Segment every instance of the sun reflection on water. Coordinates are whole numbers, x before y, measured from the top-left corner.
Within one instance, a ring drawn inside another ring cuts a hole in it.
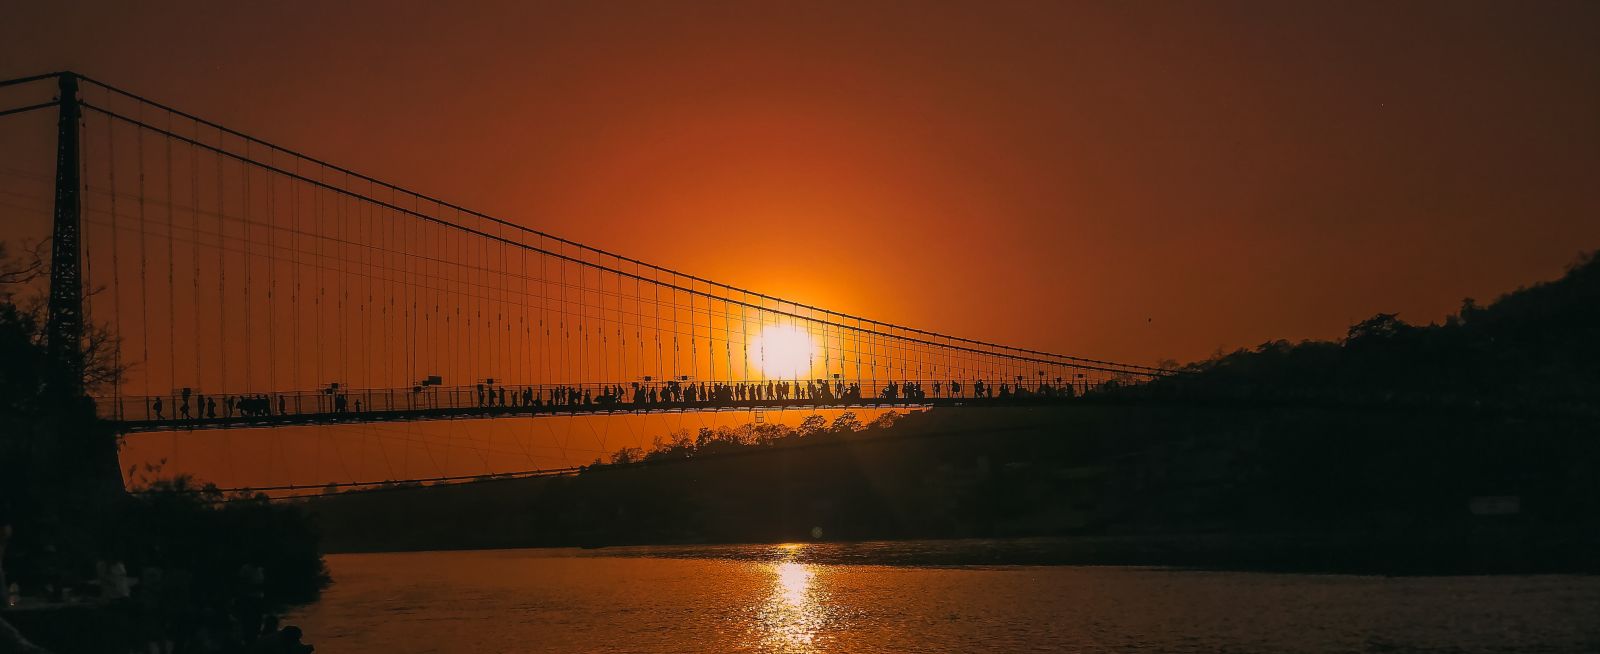
[[[775,571],[777,576],[778,586],[781,596],[790,606],[801,607],[806,601],[806,597],[810,582],[814,574],[806,565],[791,561],[778,564]]]
[[[772,581],[771,590],[759,613],[759,620],[765,645],[773,651],[792,652],[811,652],[816,650],[821,632],[828,622],[828,597],[824,589],[817,583],[818,567],[796,560],[803,545],[783,545],[778,547],[778,558],[765,565],[770,571]]]

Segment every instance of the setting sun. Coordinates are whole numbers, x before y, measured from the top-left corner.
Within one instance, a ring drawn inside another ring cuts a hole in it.
[[[767,379],[797,379],[808,375],[815,344],[809,335],[799,327],[791,325],[765,325],[752,344],[753,353],[759,355],[761,371]]]

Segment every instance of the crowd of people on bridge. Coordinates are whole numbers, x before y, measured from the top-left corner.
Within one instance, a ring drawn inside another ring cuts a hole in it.
[[[861,385],[837,380],[831,383],[823,380],[810,381],[802,385],[797,381],[786,381],[711,383],[673,380],[660,384],[633,382],[626,388],[620,384],[600,386],[598,395],[590,388],[557,385],[550,393],[549,406],[562,407],[629,404],[643,406],[667,404],[727,404],[757,402],[785,402],[793,400],[813,400],[823,402],[846,401],[861,401]],[[505,389],[501,388],[497,399],[492,387],[486,394],[483,385],[479,385],[479,405],[485,407],[540,407],[546,405],[543,394],[530,387],[524,387],[520,393],[522,404],[516,404],[519,393],[513,392],[511,405],[506,403]]]
[[[640,406],[698,404],[726,405],[744,403],[805,401],[861,403],[864,399],[861,383],[839,380],[819,380],[805,382],[780,380],[761,382],[697,382],[673,380],[658,384],[632,382],[627,386],[612,384],[586,387],[561,385],[545,391],[537,387],[496,387],[492,384],[478,384],[476,388],[477,406],[485,408],[522,408],[635,405]],[[1042,382],[1032,389],[1021,384],[973,382],[971,396],[963,396],[963,382],[953,380],[947,383],[935,380],[930,394],[920,381],[890,382],[884,385],[874,399],[888,401],[916,401],[937,398],[1007,399],[1032,397],[1069,398],[1078,395],[1071,384]]]
[[[1031,388],[1022,384],[971,381],[969,394],[962,381],[890,381],[880,386],[876,394],[864,397],[861,383],[837,378],[830,380],[770,380],[763,382],[704,382],[681,380],[592,385],[514,386],[480,383],[466,392],[469,399],[460,398],[459,391],[447,391],[445,401],[440,403],[437,391],[416,387],[410,393],[385,391],[375,398],[369,391],[365,407],[362,394],[327,390],[311,395],[313,407],[302,406],[306,397],[299,394],[248,394],[208,396],[186,388],[171,398],[156,397],[148,398],[147,419],[168,421],[362,413],[372,409],[372,399],[383,399],[383,410],[455,409],[466,408],[542,410],[548,408],[605,410],[627,406],[634,409],[661,406],[726,406],[768,403],[860,404],[867,403],[912,403],[934,399],[969,399],[1072,398],[1080,392],[1070,383],[1042,381]],[[167,416],[168,400],[177,405],[173,416]]]
[[[231,418],[236,414],[243,417],[265,417],[273,415],[273,397],[267,394],[225,395],[219,409],[217,397],[194,393],[192,389],[185,388],[174,398],[177,408],[173,419],[179,420]],[[151,399],[149,409],[155,420],[167,420],[166,411],[167,407],[164,397],[156,396]],[[287,415],[286,396],[276,395],[276,415]],[[335,403],[342,404],[342,397]]]

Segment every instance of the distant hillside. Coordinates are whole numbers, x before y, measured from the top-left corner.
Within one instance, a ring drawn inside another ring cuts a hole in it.
[[[1600,447],[1593,419],[1517,419],[1493,412],[1358,410],[1323,407],[1211,407],[1155,402],[1084,403],[1074,407],[937,409],[893,425],[846,433],[826,432],[734,447],[723,444],[625,464],[593,467],[575,476],[346,493],[309,500],[331,551],[880,539],[1058,536],[1095,539],[1093,551],[1074,550],[1056,562],[1183,565],[1380,572],[1474,572],[1600,569],[1593,536],[1600,513]],[[1517,497],[1514,515],[1475,515],[1472,502],[1484,497]]]
[[[1583,255],[1560,279],[1519,289],[1484,307],[1467,298],[1459,311],[1440,324],[1412,325],[1396,314],[1379,314],[1352,326],[1340,341],[1273,341],[1186,366],[1190,373],[1141,388],[1120,390],[1121,396],[1225,396],[1255,398],[1405,399],[1474,402],[1529,407],[1593,408],[1600,397],[1600,255]]]

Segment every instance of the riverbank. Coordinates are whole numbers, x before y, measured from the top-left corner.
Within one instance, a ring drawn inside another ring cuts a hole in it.
[[[316,535],[305,512],[298,507],[270,503],[263,497],[224,497],[214,489],[192,488],[184,477],[160,482],[121,498],[93,522],[96,538],[65,554],[52,543],[41,547],[30,542],[6,559],[7,571],[20,590],[17,606],[0,611],[0,617],[15,626],[23,637],[57,654],[91,654],[177,647],[182,652],[239,652],[262,635],[269,618],[289,607],[314,600],[328,581]]]
[[[1205,533],[1105,536],[1036,537],[937,541],[797,541],[809,546],[821,545],[838,548],[815,554],[814,562],[834,564],[862,563],[869,559],[879,566],[1123,566],[1222,571],[1401,576],[1440,576],[1494,574],[1600,574],[1593,553],[1600,545],[1600,540],[1566,533],[1533,538],[1518,534],[1477,534],[1385,535],[1280,533],[1236,534]],[[579,549],[609,556],[625,556],[662,547],[681,548],[690,557],[732,548],[793,546],[796,541],[787,542],[588,546]],[[329,554],[363,554],[498,550],[502,547],[457,547],[438,549],[347,550]],[[915,543],[937,543],[952,548],[935,550],[910,546]],[[524,549],[567,549],[564,545]]]

